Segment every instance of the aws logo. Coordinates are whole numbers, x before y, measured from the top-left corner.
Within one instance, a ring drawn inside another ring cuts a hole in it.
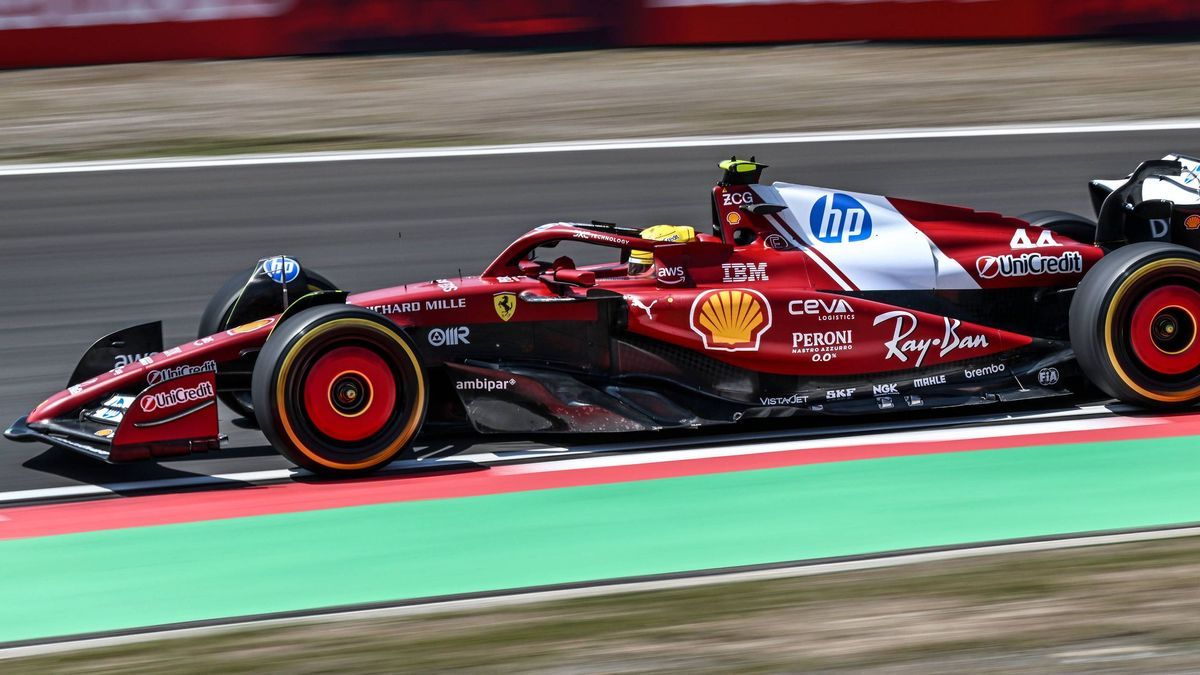
[[[702,338],[705,349],[728,351],[758,351],[762,335],[772,326],[771,309],[765,297],[759,292],[747,289],[728,290],[712,290],[702,293],[696,297],[690,312],[690,328]]]
[[[831,195],[826,195],[817,200],[810,213],[810,228],[814,238],[826,243],[842,243],[866,240],[871,236],[872,226],[871,216],[863,204],[853,197],[842,193],[835,193]]]
[[[676,285],[686,281],[686,274],[683,266],[659,266],[656,271],[656,277],[659,283],[667,285]]]

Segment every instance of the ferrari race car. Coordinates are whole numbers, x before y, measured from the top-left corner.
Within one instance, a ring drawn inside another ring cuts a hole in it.
[[[785,183],[762,184],[760,162],[730,159],[712,193],[712,232],[664,242],[639,236],[639,230],[603,223],[557,223],[536,227],[510,244],[479,276],[442,279],[350,295],[288,256],[268,256],[218,290],[200,319],[199,339],[163,350],[160,323],[139,325],[104,336],[85,352],[65,388],[5,431],[13,441],[38,441],[113,463],[219,449],[217,400],[256,423],[276,449],[300,467],[326,475],[363,474],[407,455],[423,426],[460,426],[481,433],[597,433],[727,425],[754,418],[896,412],[1059,396],[1090,383],[1112,397],[1144,406],[1190,406],[1200,398],[1200,175],[1195,158],[1173,155],[1142,164],[1126,179],[1090,183],[1097,220],[1060,212],[1038,212],[1015,218],[957,207]],[[585,264],[561,253],[565,242],[600,260]],[[634,273],[630,254],[652,262],[647,273]]]

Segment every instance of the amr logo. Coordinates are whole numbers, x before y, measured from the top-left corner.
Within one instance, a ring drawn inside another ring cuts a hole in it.
[[[810,228],[814,237],[820,241],[827,243],[842,243],[859,241],[867,239],[871,236],[872,222],[870,215],[862,203],[850,196],[842,193],[835,193],[831,195],[826,195],[817,200],[810,213]]]

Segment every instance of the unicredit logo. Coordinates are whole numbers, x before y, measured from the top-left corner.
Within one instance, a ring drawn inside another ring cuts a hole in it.
[[[992,279],[998,277],[1019,277],[1049,274],[1075,274],[1083,272],[1083,257],[1078,251],[1069,251],[1056,256],[1048,256],[1037,253],[1024,253],[1019,255],[983,256],[977,259],[976,267],[979,277],[983,279]]]
[[[147,384],[154,385],[169,380],[185,376],[203,372],[216,372],[217,368],[215,360],[209,360],[199,365],[183,365],[175,367],[152,371],[147,374]]]
[[[171,408],[188,402],[197,401],[213,397],[214,393],[212,385],[208,382],[203,382],[193,388],[185,388],[181,387],[149,395],[141,399],[140,407],[142,411],[148,413]]]

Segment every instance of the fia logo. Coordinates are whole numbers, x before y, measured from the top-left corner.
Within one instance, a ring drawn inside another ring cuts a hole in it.
[[[862,203],[847,194],[836,193],[824,196],[817,200],[810,213],[810,228],[814,238],[826,243],[843,243],[861,241],[871,237],[872,223],[871,216]]]
[[[277,256],[268,259],[263,262],[262,267],[263,272],[270,278],[276,282],[282,284],[290,283],[298,277],[300,270],[300,264],[295,260],[285,256]]]

